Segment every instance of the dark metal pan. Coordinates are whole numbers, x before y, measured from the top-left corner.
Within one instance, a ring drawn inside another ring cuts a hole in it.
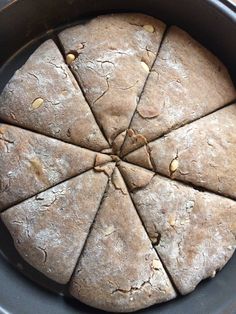
[[[235,83],[236,81],[236,7],[233,3],[226,0],[144,0],[58,0],[54,1],[46,0],[0,0],[0,92],[15,70],[21,66],[36,47],[47,38],[53,37],[56,32],[67,25],[71,25],[77,21],[91,16],[109,12],[132,11],[141,12],[155,16],[169,24],[175,24],[186,30],[199,41],[215,53],[227,66]],[[14,248],[13,242],[1,221],[0,222],[0,314],[48,314],[105,313],[86,306],[69,298],[67,292],[67,288],[54,283],[33,269],[23,261]],[[233,258],[217,276],[213,279],[202,282],[193,293],[162,305],[156,305],[138,313],[211,314],[236,314],[236,253]]]

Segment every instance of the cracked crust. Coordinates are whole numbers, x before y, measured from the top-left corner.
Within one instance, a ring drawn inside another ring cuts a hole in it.
[[[16,125],[75,144],[98,151],[108,147],[108,145],[95,121],[90,109],[83,96],[79,87],[72,74],[65,63],[59,50],[52,40],[48,40],[39,47],[31,56],[22,68],[17,71],[6,86],[0,97],[0,118],[4,121]]]
[[[176,294],[171,283],[183,294],[191,292],[202,279],[215,276],[232,255],[236,246],[235,229],[235,201],[212,194],[199,192],[195,184],[232,197],[236,197],[235,169],[236,141],[234,134],[236,115],[234,104],[204,118],[198,119],[225,105],[236,97],[233,85],[224,66],[208,51],[196,42],[186,33],[176,27],[170,27],[168,33],[163,35],[165,27],[163,23],[153,18],[140,14],[116,14],[98,17],[62,32],[59,36],[65,50],[65,60],[52,40],[47,41],[37,49],[22,68],[16,72],[0,97],[0,118],[25,130],[0,124],[0,209],[7,209],[1,215],[13,238],[17,249],[26,261],[51,279],[64,284],[71,278],[70,289],[73,296],[89,305],[112,312],[129,312],[174,298]],[[49,189],[9,209],[15,203],[26,199],[45,189]],[[177,179],[192,183],[193,187],[182,184],[169,179]],[[154,170],[171,178],[167,179],[154,174]],[[91,168],[93,169],[72,179],[67,179]],[[24,129],[31,129],[49,136],[39,135]],[[83,149],[63,142],[70,142],[89,149]],[[188,124],[177,131],[172,130]],[[150,142],[164,134],[161,139]],[[158,258],[157,251],[160,256],[165,265]],[[97,218],[93,226],[94,218],[98,212]]]
[[[224,65],[211,53],[192,38],[185,32],[177,27],[173,26],[168,31],[150,75],[136,112],[131,124],[131,128],[137,133],[145,137],[148,142],[157,138],[164,134],[189,122],[197,119],[219,108],[232,101],[236,98],[236,90]],[[141,146],[142,143],[135,141],[131,142],[127,135],[127,141],[123,146],[122,154],[124,155]]]
[[[236,134],[234,131],[236,128],[236,104],[233,104],[197,121],[183,127],[170,133],[166,136],[149,144],[152,158],[155,170],[168,176],[170,175],[174,178],[194,184],[194,185],[203,187],[220,194],[229,196],[236,199]],[[170,164],[176,157],[178,161],[178,167],[174,173],[170,174]]]
[[[116,191],[117,190],[118,190],[122,192],[122,194],[127,195],[128,195],[128,193],[125,182],[124,181],[121,176],[119,171],[117,167],[116,169],[115,167],[114,172],[112,176],[111,181]]]
[[[141,223],[130,198],[127,191],[122,191],[110,182],[109,187],[103,200],[85,248],[73,277],[70,289],[73,296],[83,302],[91,306],[111,312],[128,312],[136,310],[161,302],[174,298],[176,294],[157,255],[154,250]],[[123,181],[118,169],[116,169],[116,180]]]
[[[101,172],[105,173],[108,177],[109,178],[110,178],[114,170],[116,164],[114,162],[111,162],[107,163],[100,165],[94,167],[94,170],[97,172]]]
[[[147,69],[152,67],[166,26],[161,22],[154,18],[140,14],[115,14],[113,15],[106,15],[95,18],[83,25],[78,25],[62,32],[59,36],[66,54],[72,51],[76,51],[78,55],[77,59],[70,65],[75,74],[94,113],[110,144],[112,143],[116,136],[128,128],[131,119],[137,105],[137,102],[142,91],[149,72]],[[150,24],[155,28],[153,32],[149,31],[142,26]],[[147,68],[142,67],[143,62]]]
[[[191,292],[200,281],[208,277],[214,277],[215,273],[223,267],[232,256],[236,247],[236,202],[220,196],[205,192],[200,192],[182,184],[160,176],[156,175],[148,186],[141,190],[135,191],[132,195],[133,200],[151,239],[152,239],[156,249],[167,269],[178,290],[183,294]]]
[[[69,178],[87,170],[93,168],[95,158],[98,154],[89,150],[75,146],[38,134],[16,127],[4,124],[0,124],[0,212],[5,209],[15,204],[57,184]],[[101,153],[99,156],[103,156]]]
[[[35,268],[50,278],[59,283],[64,284],[68,282],[71,276],[88,234],[91,225],[97,211],[108,180],[107,176],[103,174],[98,174],[91,170],[42,193],[20,204],[9,209],[0,215],[12,236],[16,248],[22,257]]]

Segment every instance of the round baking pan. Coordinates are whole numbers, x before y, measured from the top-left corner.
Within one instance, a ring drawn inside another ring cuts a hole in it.
[[[98,14],[105,13],[127,11],[141,12],[155,16],[168,24],[174,24],[183,28],[220,58],[228,68],[232,77],[236,83],[236,7],[233,2],[212,0],[117,0],[59,0],[55,1],[43,0],[0,0],[0,92],[12,75],[26,60],[35,49],[47,38],[55,38],[55,34],[64,27]],[[54,283],[35,270],[22,260],[14,248],[13,242],[1,221],[0,222],[0,314],[49,314],[104,313],[104,312],[90,308],[70,298],[67,292],[67,287]],[[186,296],[179,297],[175,300],[140,311],[139,313],[206,314],[236,314],[236,253],[233,258],[215,278],[203,281],[194,292]]]

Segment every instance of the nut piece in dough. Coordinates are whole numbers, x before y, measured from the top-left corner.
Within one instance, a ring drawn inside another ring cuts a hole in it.
[[[143,68],[146,72],[149,72],[150,70],[147,64],[143,61],[141,61],[141,64]]]
[[[72,61],[75,61],[76,57],[74,54],[70,53],[66,55],[66,62],[69,66],[70,65],[74,62]]]
[[[144,25],[143,28],[147,31],[151,33],[154,33],[155,29],[152,25],[148,24],[146,25]]]
[[[37,109],[41,107],[43,105],[44,101],[42,98],[36,98],[33,102],[31,106],[33,110],[34,109]]]
[[[179,166],[179,162],[177,158],[176,158],[174,159],[173,159],[171,163],[169,169],[170,167],[170,172],[173,173],[177,170]]]

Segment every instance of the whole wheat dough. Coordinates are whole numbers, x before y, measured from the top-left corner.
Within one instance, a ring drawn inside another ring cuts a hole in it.
[[[145,146],[126,156],[126,160],[141,165],[150,157],[154,170],[167,176],[183,181],[190,182],[197,186],[201,186],[220,194],[229,196],[236,199],[236,132],[233,131],[236,129],[236,104],[232,104],[216,112],[197,121],[178,129],[159,139],[148,144],[148,150],[151,155],[144,155]],[[172,173],[170,167],[173,160],[177,160],[178,168]],[[143,157],[137,161],[137,156]]]
[[[67,285],[71,296],[93,307],[111,312],[131,312],[175,298],[179,294],[190,293],[204,278],[213,277],[228,262],[236,248],[236,185],[235,177],[236,147],[235,127],[236,115],[235,103],[236,92],[227,70],[220,61],[185,32],[174,26],[167,27],[160,20],[141,14],[126,13],[101,16],[80,23],[61,32],[56,42],[49,40],[42,44],[13,76],[0,96],[0,127],[0,206],[1,218],[12,236],[16,248],[23,258],[36,269],[56,282]]]
[[[78,58],[72,63],[71,67],[76,76],[97,119],[101,127],[104,131],[110,143],[122,132],[128,127],[151,67],[154,61],[164,32],[165,26],[163,23],[151,17],[139,14],[117,14],[111,15],[100,16],[87,23],[75,26],[62,32],[59,37],[67,55],[70,51],[78,53]],[[153,32],[146,30],[145,25],[151,25],[153,28]]]
[[[3,91],[0,98],[0,118],[6,122],[13,124],[78,145],[94,150],[99,151],[108,147],[107,143],[94,119],[90,109],[84,98],[80,89],[72,74],[65,63],[59,50],[52,40],[49,40],[44,43],[32,54],[23,67],[18,70],[13,76]],[[37,102],[37,99],[42,99],[43,103]]]
[[[118,169],[116,168],[111,181],[105,194],[97,217],[76,270],[70,287],[72,295],[85,303],[109,312],[129,312],[174,298],[176,294],[157,255],[154,250],[140,221]]]
[[[209,51],[197,42],[188,34],[179,28],[174,26],[169,29],[163,43],[159,54],[154,65],[139,104],[136,111],[130,127],[134,132],[133,136],[127,136],[126,142],[123,147],[122,154],[125,155],[136,148],[141,146],[143,142],[137,139],[137,134],[143,136],[148,142],[157,138],[173,129],[190,122],[215,110],[236,99],[236,92],[227,70],[223,64]]]
[[[148,233],[162,261],[165,265],[178,290],[182,294],[188,293],[195,289],[196,285],[202,280],[208,277],[214,277],[217,271],[219,271],[231,257],[236,247],[236,202],[220,196],[205,192],[200,192],[192,188],[166,178],[156,175],[152,180],[148,186],[141,190],[137,190],[132,193],[132,197]]]
[[[55,185],[61,182],[89,169],[93,168],[95,159],[102,155],[95,152],[54,139],[13,126],[5,124],[0,124],[0,212],[5,209],[15,204]]]
[[[48,277],[61,284],[65,284],[69,281],[83,246],[105,190],[108,178],[105,174],[96,173],[93,169],[76,177],[58,185],[27,200],[13,207],[2,214],[2,218],[13,238],[16,248],[26,261]]]

